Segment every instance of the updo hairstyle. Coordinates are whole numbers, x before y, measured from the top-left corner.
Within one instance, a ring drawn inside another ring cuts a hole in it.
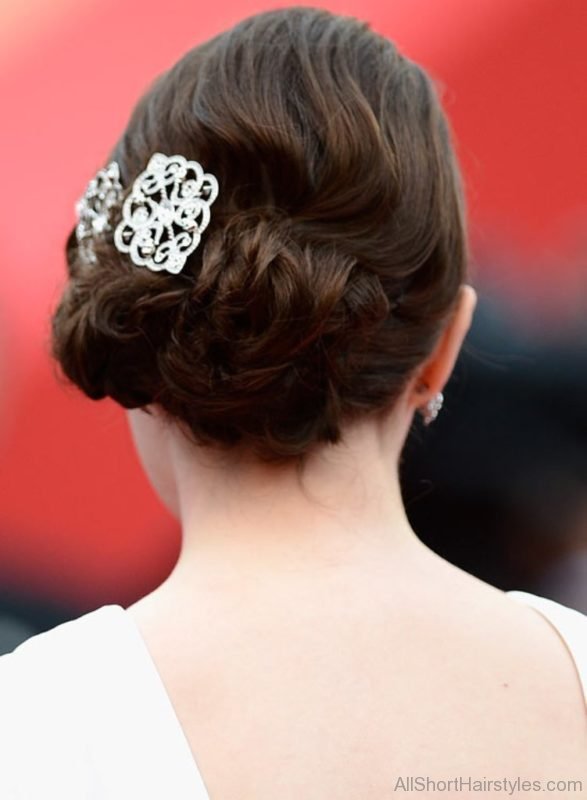
[[[359,21],[308,8],[292,8],[257,15],[194,49],[157,80],[139,102],[110,158],[118,162],[125,193],[156,151],[196,160],[217,177],[221,191],[213,206],[210,225],[180,274],[157,273],[136,265],[115,248],[111,234],[96,238],[96,263],[87,263],[73,230],[67,243],[68,281],[53,319],[53,349],[65,375],[92,399],[110,397],[127,409],[156,404],[198,444],[229,449],[240,443],[268,463],[301,458],[319,443],[339,443],[347,421],[390,408],[419,364],[431,353],[466,277],[466,247],[460,181],[446,121],[433,84],[421,67],[401,55],[393,44]]]

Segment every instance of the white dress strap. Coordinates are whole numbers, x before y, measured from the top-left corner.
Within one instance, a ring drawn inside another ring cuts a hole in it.
[[[121,606],[109,605],[33,637],[0,659],[0,797],[4,800],[30,800],[43,797],[64,800],[125,800],[132,798],[155,800],[168,797],[178,800],[208,800],[206,789],[162,681],[132,619]]]
[[[535,609],[543,615],[557,631],[567,647],[574,662],[581,684],[587,709],[587,616],[576,610],[544,597],[522,591],[510,591],[506,593],[511,597]]]

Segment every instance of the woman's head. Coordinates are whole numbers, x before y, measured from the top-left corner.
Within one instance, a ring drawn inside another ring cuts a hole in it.
[[[420,67],[401,56],[393,44],[356,20],[309,8],[294,8],[257,15],[191,51],[157,81],[138,104],[112,156],[120,168],[122,186],[128,191],[155,151],[196,160],[219,179],[220,191],[201,242],[179,275],[151,272],[117,250],[110,234],[95,238],[96,263],[89,263],[72,232],[67,249],[70,278],[53,320],[54,351],[66,375],[93,399],[109,396],[128,409],[155,405],[201,445],[244,446],[264,461],[281,461],[302,457],[320,443],[338,443],[347,423],[392,407],[414,374],[433,351],[456,304],[466,273],[466,245],[459,177],[445,119],[431,81]],[[112,222],[118,221],[120,208],[112,209]]]

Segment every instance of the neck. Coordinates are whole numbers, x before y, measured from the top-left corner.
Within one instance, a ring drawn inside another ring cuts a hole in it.
[[[193,449],[182,437],[174,436],[171,444],[183,537],[180,559],[168,580],[192,587],[207,579],[232,581],[254,577],[255,582],[299,576],[324,575],[326,571],[356,570],[384,572],[397,563],[400,553],[422,548],[407,520],[401,496],[398,474],[398,459],[409,423],[408,419],[403,427],[395,425],[384,427],[372,421],[357,424],[347,434],[344,445],[324,448],[310,458],[300,477],[294,467],[280,468],[235,459],[219,467],[195,458]]]

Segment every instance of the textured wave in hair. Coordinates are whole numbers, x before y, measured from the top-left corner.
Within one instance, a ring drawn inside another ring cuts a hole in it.
[[[73,232],[67,246],[69,280],[53,319],[53,348],[65,374],[94,400],[109,396],[128,409],[157,403],[202,445],[247,445],[263,460],[276,461],[302,456],[320,442],[339,442],[346,421],[392,405],[412,372],[430,352],[465,277],[465,244],[459,182],[446,124],[430,80],[419,67],[400,56],[393,45],[357,21],[310,9],[291,9],[258,15],[192,51],[158,81],[140,101],[113,155],[120,165],[124,184],[128,188],[154,152],[179,153],[198,160],[219,178],[221,188],[207,232],[180,275],[151,273],[117,252],[110,236],[96,243],[97,264],[84,263]]]

